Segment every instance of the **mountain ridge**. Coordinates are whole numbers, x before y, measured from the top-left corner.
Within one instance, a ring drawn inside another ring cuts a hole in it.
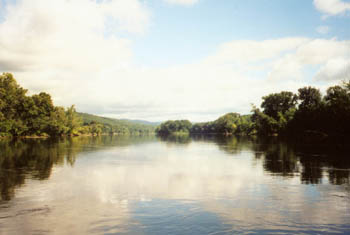
[[[106,117],[93,114],[85,113],[81,112],[77,112],[78,116],[82,118],[83,122],[88,123],[93,122],[91,121],[97,122],[102,124],[113,125],[142,125],[153,126],[157,126],[161,123],[159,122],[152,122],[144,120],[136,119],[121,119]]]

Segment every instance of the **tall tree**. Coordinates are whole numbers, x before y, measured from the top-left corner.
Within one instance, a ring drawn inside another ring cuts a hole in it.
[[[298,89],[298,99],[301,101],[299,107],[300,110],[314,110],[318,108],[321,104],[322,100],[322,96],[319,89],[318,89],[311,87],[306,87]]]
[[[78,134],[78,128],[81,126],[82,122],[81,118],[77,115],[74,104],[69,108],[68,108],[66,112],[67,122],[66,124],[68,128],[68,132],[66,132],[70,135],[74,135]]]
[[[27,90],[24,89],[18,85],[12,74],[8,73],[3,73],[0,77],[0,117],[2,120],[0,124],[0,132],[6,133],[10,133],[12,135],[17,136],[22,134],[27,128],[25,124],[22,119],[23,112],[19,111],[23,108],[21,107],[26,101],[26,94]]]
[[[263,108],[263,113],[275,119],[276,120],[278,120],[279,115],[278,114],[279,112],[283,114],[284,114],[289,110],[296,107],[297,101],[297,97],[294,93],[285,91],[283,91],[279,93],[275,93],[262,97],[263,101],[261,105],[262,110]]]

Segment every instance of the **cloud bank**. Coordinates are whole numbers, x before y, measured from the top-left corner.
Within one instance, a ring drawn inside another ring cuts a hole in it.
[[[280,38],[260,41],[252,40],[235,40],[218,45],[215,52],[191,64],[162,67],[149,67],[135,66],[133,62],[132,40],[119,36],[126,32],[138,35],[146,32],[150,22],[151,13],[147,7],[138,0],[91,1],[87,0],[67,1],[61,0],[53,1],[39,0],[33,1],[23,0],[14,5],[7,6],[4,20],[0,24],[0,35],[7,35],[0,38],[0,72],[12,72],[23,87],[29,88],[30,92],[46,91],[52,94],[55,104],[65,106],[75,104],[79,111],[120,118],[130,118],[160,121],[167,119],[186,118],[195,121],[214,119],[227,112],[250,113],[251,103],[260,104],[262,95],[283,90],[295,91],[300,87],[306,85],[323,85],[334,84],[348,75],[350,58],[350,41],[333,39],[320,39],[297,37]]]

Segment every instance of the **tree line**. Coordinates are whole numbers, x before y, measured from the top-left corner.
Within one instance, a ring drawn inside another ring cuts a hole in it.
[[[225,135],[242,134],[246,135],[251,133],[254,129],[253,123],[251,120],[251,115],[241,115],[237,113],[228,113],[214,121],[210,122],[197,123],[193,124],[189,120],[184,120],[168,121],[163,123],[157,127],[156,132],[157,134],[162,136],[167,135],[192,134],[221,134]]]
[[[297,94],[284,91],[279,93],[275,93],[262,97],[263,101],[261,105],[261,109],[254,107],[252,118],[257,133],[267,135],[300,136],[323,139],[330,138],[345,139],[350,137],[350,82],[344,82],[340,85],[329,87],[323,96],[318,88],[310,87],[304,87],[299,89]]]
[[[108,134],[131,135],[147,135],[154,134],[155,128],[157,126],[152,123],[146,123],[148,122],[142,123],[141,121],[125,120],[116,119],[112,118],[102,117],[86,113],[81,113],[77,112],[78,116],[83,120],[83,126],[86,126],[88,128],[87,132],[97,134],[110,133]]]
[[[102,123],[90,118],[86,120],[86,115],[81,114],[76,112],[74,105],[68,108],[59,107],[54,105],[50,95],[44,92],[30,96],[26,95],[28,91],[19,85],[11,73],[3,73],[0,77],[0,137],[13,136],[13,137],[24,136],[34,136],[41,137],[70,135],[71,136],[88,134],[99,135],[104,133],[115,134],[148,134],[154,131],[153,126],[140,125],[124,123],[117,123],[113,125],[109,123]]]
[[[328,88],[325,95],[322,95],[319,89],[312,87],[304,87],[299,89],[297,94],[289,91],[284,91],[277,93],[273,93],[263,97],[260,108],[253,106],[251,115],[241,115],[237,113],[229,113],[212,122],[198,123],[193,124],[187,120],[177,121],[168,121],[160,125],[156,131],[158,135],[167,135],[177,133],[199,134],[246,135],[260,135],[271,136],[275,135],[284,136],[301,136],[307,138],[320,140],[330,138],[344,139],[350,137],[350,82],[343,82],[342,84],[334,86]]]

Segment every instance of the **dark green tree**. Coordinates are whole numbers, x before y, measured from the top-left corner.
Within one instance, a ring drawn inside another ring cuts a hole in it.
[[[298,89],[298,99],[300,100],[299,109],[299,110],[308,111],[316,110],[321,106],[322,102],[322,96],[319,89],[318,89],[311,87],[306,87]]]
[[[279,119],[279,114],[280,112],[283,116],[288,110],[295,109],[297,102],[297,97],[294,93],[285,91],[283,91],[279,93],[275,93],[262,97],[263,101],[261,105],[262,110],[263,108],[263,113],[277,120]]]
[[[23,120],[23,105],[26,104],[26,95],[27,91],[19,86],[11,73],[3,73],[0,77],[0,120],[2,120],[0,123],[0,133],[9,134],[14,136],[18,136],[25,132],[27,128]]]

